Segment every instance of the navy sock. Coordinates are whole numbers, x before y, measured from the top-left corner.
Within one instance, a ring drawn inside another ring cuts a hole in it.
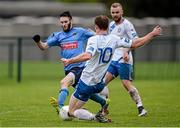
[[[98,103],[103,107],[106,103],[106,100],[97,94],[92,94],[94,95],[91,95],[90,99]]]

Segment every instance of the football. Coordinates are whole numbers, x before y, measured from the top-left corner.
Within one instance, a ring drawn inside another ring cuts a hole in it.
[[[63,106],[60,110],[60,111],[59,115],[60,119],[68,121],[72,120],[73,118],[68,116],[68,114],[69,106]]]

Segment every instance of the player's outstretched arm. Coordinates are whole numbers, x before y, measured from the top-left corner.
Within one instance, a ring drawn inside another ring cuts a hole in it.
[[[38,35],[34,35],[32,38],[37,45],[41,50],[44,50],[48,48],[48,46],[46,42],[42,42],[41,39],[40,35],[36,34]]]
[[[70,59],[61,58],[62,63],[66,66],[67,65],[71,64],[72,63],[76,63],[86,61],[90,59],[91,59],[92,55],[91,57],[91,53],[87,52],[83,53],[77,56]]]
[[[157,36],[161,34],[162,28],[160,26],[156,26],[153,30],[154,31],[152,31],[143,37],[135,39],[132,44],[131,47],[133,49],[137,48],[146,44],[150,42],[150,40]]]

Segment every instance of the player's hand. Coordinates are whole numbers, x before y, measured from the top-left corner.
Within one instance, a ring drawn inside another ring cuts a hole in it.
[[[62,58],[60,59],[64,66],[67,66],[69,63],[69,59]]]
[[[123,58],[125,62],[128,62],[129,60],[129,56],[128,52],[124,52]]]
[[[152,33],[154,37],[155,36],[162,35],[161,31],[162,33],[162,28],[158,25],[153,29]]]
[[[38,35],[35,35],[31,38],[35,41],[33,42],[39,43],[41,38],[40,35],[36,34]]]

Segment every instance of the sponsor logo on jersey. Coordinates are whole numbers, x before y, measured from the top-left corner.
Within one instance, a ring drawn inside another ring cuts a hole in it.
[[[61,46],[60,46],[62,50],[74,49],[78,48],[78,42],[71,42],[69,43],[61,44]]]
[[[138,35],[136,33],[132,33],[132,36],[135,37]]]

